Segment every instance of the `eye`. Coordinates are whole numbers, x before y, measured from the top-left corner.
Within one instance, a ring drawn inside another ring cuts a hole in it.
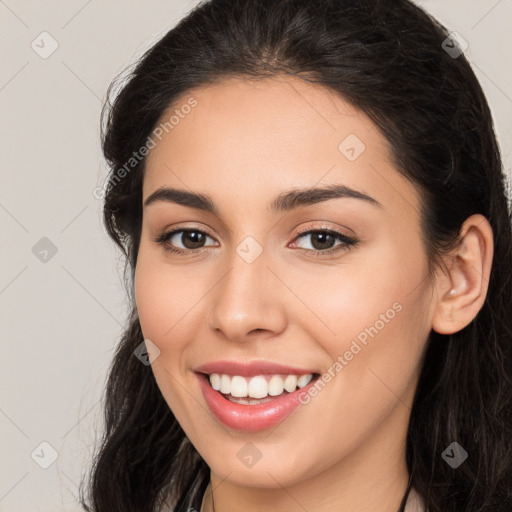
[[[296,240],[307,240],[309,237],[309,242],[308,242],[298,248],[306,250],[309,252],[315,252],[319,255],[343,250],[347,250],[352,246],[356,245],[357,241],[337,231],[329,229],[317,229],[300,233]],[[335,244],[338,240],[339,244]]]
[[[316,255],[321,255],[346,250],[357,244],[357,240],[349,237],[340,232],[330,229],[317,229],[303,232],[298,235],[295,240],[307,240],[309,237],[309,243],[297,246],[300,249]],[[163,246],[166,251],[183,254],[193,252],[199,252],[199,250],[208,246],[204,244],[208,239],[215,240],[203,231],[196,229],[176,229],[171,231],[163,233],[154,241]],[[214,243],[209,245],[217,246]]]
[[[184,253],[203,248],[207,238],[214,240],[206,233],[197,229],[177,229],[166,233],[164,233],[158,237],[155,241],[164,247],[165,250],[178,253]]]

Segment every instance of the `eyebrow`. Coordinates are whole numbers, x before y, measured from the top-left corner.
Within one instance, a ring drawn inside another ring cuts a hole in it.
[[[362,200],[378,207],[382,208],[382,204],[371,196],[341,184],[328,185],[330,186],[301,189],[294,189],[281,193],[274,199],[270,205],[270,212],[283,212],[298,208],[333,199],[346,198],[350,198]],[[151,194],[144,202],[144,207],[159,201],[174,203],[205,211],[213,214],[218,215],[219,211],[211,198],[204,194],[186,191],[186,190],[164,187],[160,187]]]

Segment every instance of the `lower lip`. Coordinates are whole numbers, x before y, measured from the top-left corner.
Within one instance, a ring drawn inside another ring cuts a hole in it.
[[[233,429],[250,432],[263,430],[274,426],[280,423],[302,403],[299,400],[299,395],[308,391],[309,387],[313,386],[317,379],[313,380],[307,385],[289,394],[279,396],[268,402],[256,405],[249,405],[239,404],[232,402],[223,396],[220,392],[213,389],[208,382],[208,377],[203,374],[197,374],[198,376],[203,395],[210,409],[217,419],[226,426]]]

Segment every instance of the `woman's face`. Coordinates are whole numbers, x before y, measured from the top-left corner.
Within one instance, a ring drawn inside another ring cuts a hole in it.
[[[259,487],[291,486],[328,470],[357,470],[403,455],[404,443],[422,352],[433,322],[433,285],[427,278],[427,259],[421,240],[418,193],[412,184],[396,171],[384,138],[369,118],[326,90],[296,79],[266,80],[251,83],[234,79],[187,93],[164,117],[164,122],[174,115],[174,121],[158,131],[157,143],[148,156],[143,185],[143,202],[163,188],[177,189],[188,195],[161,194],[144,207],[142,232],[135,277],[136,301],[144,337],[158,347],[152,368],[160,390],[187,435],[214,473],[236,483]],[[226,398],[226,394],[262,396],[275,393],[258,405],[249,405],[249,398]],[[316,379],[299,389],[308,376],[296,383],[293,377],[311,373]],[[201,201],[191,199],[195,193],[209,198],[210,209]],[[214,391],[204,374],[228,375],[213,379]],[[162,243],[155,241],[173,230],[186,230],[168,236]],[[323,194],[294,193],[330,189]]]

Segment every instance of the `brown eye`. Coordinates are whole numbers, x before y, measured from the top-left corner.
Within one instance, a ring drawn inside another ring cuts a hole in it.
[[[178,230],[174,230],[163,234],[155,240],[159,244],[163,245],[166,250],[177,252],[182,252],[193,251],[205,247],[205,243],[208,238],[213,239],[207,234],[199,230],[191,230],[180,229]]]
[[[309,244],[298,245],[300,249],[304,249],[310,252],[315,252],[320,254],[330,252],[347,249],[351,246],[355,245],[357,241],[339,232],[331,230],[312,230],[299,234],[297,240],[305,239],[304,240],[309,239]],[[340,243],[336,244],[337,240]]]
[[[317,250],[326,250],[332,248],[336,242],[336,238],[332,234],[324,232],[316,232],[310,234],[311,238],[311,245]]]
[[[181,237],[177,237],[187,249],[195,249],[203,246],[207,236],[203,233],[196,231],[182,231]]]

